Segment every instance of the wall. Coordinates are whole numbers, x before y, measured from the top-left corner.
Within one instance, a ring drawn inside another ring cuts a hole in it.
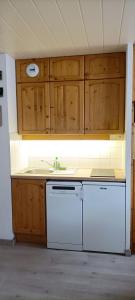
[[[7,77],[6,75],[7,92],[8,110],[9,129],[10,134],[16,133],[17,131],[17,118],[16,101],[16,83],[15,66],[15,61],[11,56],[7,55],[6,56],[6,71]]]
[[[22,168],[22,169],[28,166],[33,167],[49,167],[48,163],[52,164],[55,157],[58,156],[62,164],[67,167],[80,168],[112,168],[125,169],[125,140],[117,141],[88,141],[83,140],[79,141],[71,141],[26,141],[12,142],[11,149],[12,147],[12,172],[14,172]]]
[[[4,97],[0,98],[0,105],[2,105],[3,123],[1,128],[0,126],[0,239],[6,239],[10,240],[13,238],[12,227],[12,218],[11,197],[11,190],[10,169],[10,150],[9,135],[8,110],[7,89],[7,80],[6,67],[7,57],[8,59],[8,63],[9,65],[10,58],[4,54],[0,54],[0,70],[2,70],[3,75],[3,79],[4,80],[0,81],[0,85],[3,86],[4,90]],[[11,80],[10,85],[12,85],[12,81]]]
[[[132,132],[132,88],[133,68],[133,44],[128,44],[127,49],[126,68],[126,123],[125,127],[126,137],[126,246],[127,252],[130,248],[130,233],[131,229],[130,225],[131,215],[131,152]]]

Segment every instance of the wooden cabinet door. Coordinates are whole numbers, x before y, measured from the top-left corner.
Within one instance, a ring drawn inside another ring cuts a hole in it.
[[[71,81],[69,82],[54,82],[50,84],[51,109],[51,132],[54,133],[68,134],[77,133],[84,133],[84,82],[80,81]]]
[[[13,223],[14,233],[17,234],[22,234],[37,235],[43,236],[46,240],[46,231],[45,208],[45,181],[36,179],[37,180],[25,179],[12,179],[12,196],[13,218]]]
[[[19,60],[16,60],[16,74],[17,82],[41,82],[48,81],[49,79],[49,59],[23,59]],[[33,77],[28,76],[26,71],[27,67],[30,64],[36,64],[38,66],[39,70],[39,72],[37,76]]]
[[[103,80],[91,80],[85,82],[85,132],[88,133],[123,133],[124,129],[124,79],[108,79]]]
[[[107,53],[109,54],[105,54],[87,55],[85,57],[85,78],[88,79],[92,79],[115,78],[124,77],[125,75],[125,53]]]
[[[18,125],[19,133],[48,133],[50,129],[50,110],[49,89],[49,83],[26,83],[22,84],[18,84],[17,87],[17,93],[18,115]]]
[[[50,79],[51,81],[70,80],[77,80],[84,79],[84,56],[72,56],[68,57],[63,57],[51,58],[50,61]]]

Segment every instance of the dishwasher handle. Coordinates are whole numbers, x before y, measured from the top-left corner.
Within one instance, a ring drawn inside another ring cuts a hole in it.
[[[52,189],[55,190],[75,190],[75,187],[73,186],[54,186],[56,185],[52,186]]]

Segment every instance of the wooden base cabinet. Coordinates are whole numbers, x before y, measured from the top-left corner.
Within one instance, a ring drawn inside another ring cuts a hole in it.
[[[12,179],[12,200],[13,222],[13,228],[16,240],[19,242],[32,242],[40,244],[44,244],[46,246],[46,217],[45,194],[45,181],[36,179]]]

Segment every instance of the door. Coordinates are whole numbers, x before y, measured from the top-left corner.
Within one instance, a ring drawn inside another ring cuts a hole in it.
[[[125,77],[125,57],[126,57],[124,52],[120,53],[110,53],[104,54],[86,55],[85,58],[85,78],[88,79],[95,79],[116,78]]]
[[[16,60],[16,72],[17,82],[22,82],[20,83],[26,82],[24,83],[31,82],[41,82],[48,81],[49,79],[49,59],[39,58],[41,59],[24,59]],[[27,71],[27,66],[31,64],[36,64],[38,67],[39,71],[37,75],[38,76],[28,76]]]
[[[105,252],[124,253],[125,249],[125,186],[111,185],[105,184],[98,184],[84,185],[84,191],[83,214],[83,244],[84,250],[97,251]]]
[[[59,185],[54,182],[53,185],[47,184],[47,243],[48,247],[53,248],[63,249],[76,250],[82,250],[82,201],[80,193],[81,189],[81,183],[77,186],[73,183],[70,182],[66,184],[65,181]]]
[[[45,230],[46,232],[45,215],[45,182],[42,180],[20,179],[13,179],[12,182],[12,196],[13,218],[13,226],[15,234],[35,235],[38,236],[38,235],[43,236],[44,234],[44,238],[46,241],[46,237]]]
[[[71,81],[67,82],[54,82],[50,84],[51,109],[51,133],[67,134],[78,133],[84,133],[84,82],[80,81]]]
[[[18,112],[18,121],[19,133],[48,133],[50,129],[50,110],[49,89],[49,84],[47,83],[26,83],[22,84],[18,84],[17,89]]]
[[[106,79],[102,80],[90,80],[85,82],[85,133],[124,133],[124,108],[125,98],[124,100],[125,95],[124,91],[125,89],[124,85],[125,83],[124,79]]]
[[[72,80],[77,80],[84,79],[84,56],[70,56],[68,57],[64,57],[50,58],[50,81],[55,81]]]

